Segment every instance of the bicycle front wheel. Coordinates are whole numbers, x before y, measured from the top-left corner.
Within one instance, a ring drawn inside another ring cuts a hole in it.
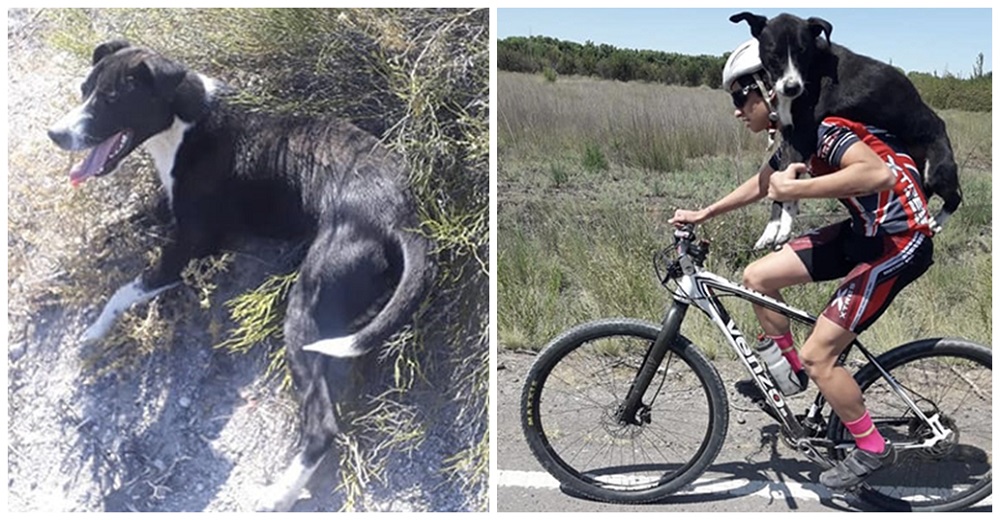
[[[900,346],[880,356],[877,361],[899,384],[926,417],[940,422],[951,434],[932,443],[933,429],[913,412],[891,388],[876,367],[869,364],[855,375],[874,423],[883,436],[897,445],[897,460],[895,464],[873,474],[859,491],[860,498],[883,509],[909,511],[948,511],[972,506],[991,494],[992,437],[992,353],[988,348],[958,339],[926,339]],[[854,439],[834,414],[829,427],[834,442]],[[847,452],[837,449],[833,457],[842,458]]]
[[[542,466],[570,490],[596,500],[620,503],[643,503],[656,501],[682,488],[702,474],[718,453],[727,433],[728,415],[726,393],[716,370],[687,339],[677,336],[642,399],[642,405],[632,420],[620,420],[620,409],[647,352],[660,331],[660,326],[636,320],[619,319],[594,322],[576,327],[559,336],[540,353],[526,379],[521,400],[522,427],[531,450]]]

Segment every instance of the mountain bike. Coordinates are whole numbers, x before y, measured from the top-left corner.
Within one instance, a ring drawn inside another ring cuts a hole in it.
[[[674,244],[654,256],[655,271],[664,288],[674,283],[673,300],[660,325],[635,319],[609,319],[582,324],[562,333],[540,352],[526,378],[521,398],[521,424],[529,446],[541,465],[569,490],[593,499],[618,503],[646,503],[662,500],[688,486],[706,471],[720,452],[729,427],[728,396],[717,370],[701,350],[679,332],[688,309],[692,305],[707,315],[733,349],[761,394],[757,404],[780,425],[780,438],[792,449],[826,470],[854,449],[853,437],[819,393],[804,412],[797,415],[720,301],[720,296],[734,296],[780,313],[797,322],[812,326],[817,317],[707,271],[704,265],[710,246],[696,238],[693,225],[676,230]],[[897,447],[896,463],[873,474],[854,491],[862,500],[885,510],[942,511],[970,507],[991,494],[992,436],[992,349],[961,339],[939,338],[912,341],[875,356],[856,339],[837,359],[843,365],[851,349],[858,349],[868,362],[854,374],[878,431]]]

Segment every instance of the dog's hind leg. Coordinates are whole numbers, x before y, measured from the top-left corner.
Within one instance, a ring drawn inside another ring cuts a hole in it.
[[[281,511],[292,507],[324,458],[330,456],[336,435],[342,432],[339,413],[342,407],[349,407],[357,398],[368,361],[367,357],[339,359],[303,350],[304,345],[312,344],[324,337],[347,335],[351,323],[366,306],[372,304],[364,295],[371,292],[371,280],[362,275],[372,269],[378,273],[378,253],[361,241],[354,240],[349,230],[323,230],[314,241],[302,264],[299,278],[290,291],[284,329],[287,355],[300,405],[302,421],[302,438],[300,451],[286,470],[267,489],[257,507],[262,510]]]
[[[324,458],[329,456],[336,436],[340,431],[336,405],[341,387],[352,383],[351,362],[336,360],[302,351],[300,345],[308,338],[314,338],[318,329],[307,312],[301,312],[304,300],[300,285],[296,284],[290,295],[289,310],[285,325],[287,356],[300,403],[302,430],[300,450],[289,465],[273,483],[264,490],[256,508],[261,511],[289,511],[300,497],[303,490]]]
[[[939,232],[946,222],[962,202],[962,195],[958,177],[957,166],[955,162],[949,139],[942,131],[941,137],[927,147],[927,160],[926,177],[924,181],[926,195],[929,197],[935,194],[941,197],[944,202],[941,212],[933,218],[931,225],[934,232]]]

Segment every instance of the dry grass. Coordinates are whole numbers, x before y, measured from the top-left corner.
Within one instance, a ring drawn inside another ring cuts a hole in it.
[[[737,154],[760,141],[735,125],[725,94],[719,90],[687,88],[634,82],[623,83],[576,77],[562,78],[552,84],[539,76],[511,73],[498,73],[498,127],[499,144],[504,156],[559,157],[583,153],[587,146],[597,147],[610,161],[620,165],[662,171],[680,170],[685,159],[711,154]]]

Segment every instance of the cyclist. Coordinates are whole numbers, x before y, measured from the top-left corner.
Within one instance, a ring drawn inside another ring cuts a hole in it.
[[[780,151],[771,156],[756,174],[726,196],[700,210],[677,209],[670,222],[677,226],[686,223],[696,224],[767,197],[779,201],[813,198],[837,198],[849,209],[849,220],[810,231],[744,268],[743,285],[780,300],[782,288],[814,281],[844,278],[798,354],[793,347],[788,318],[756,305],[754,309],[766,336],[762,341],[775,341],[794,370],[799,371],[801,390],[811,378],[856,440],[857,448],[835,467],[822,473],[819,482],[836,490],[855,486],[875,471],[895,462],[895,450],[875,428],[863,401],[861,391],[849,372],[835,363],[837,356],[864,330],[874,323],[902,288],[923,274],[933,262],[930,219],[917,167],[887,132],[842,118],[824,118],[818,130],[817,149],[807,164],[795,163],[780,171]],[[731,94],[737,118],[743,120],[752,132],[775,131],[777,101],[759,58],[757,39],[751,39],[736,48],[723,68],[723,85]],[[809,173],[811,177],[797,178],[799,173]]]

